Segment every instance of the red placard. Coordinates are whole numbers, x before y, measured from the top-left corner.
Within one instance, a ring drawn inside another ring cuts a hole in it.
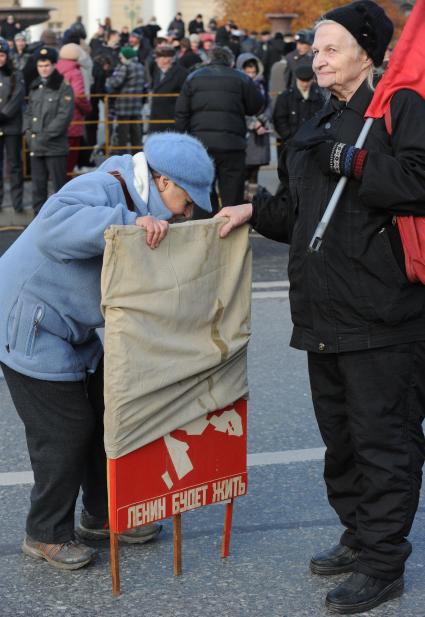
[[[119,533],[135,527],[150,523],[206,505],[223,501],[244,495],[247,490],[247,401],[240,399],[232,405],[209,414],[129,454],[117,459],[108,459],[109,503],[110,528],[112,532]]]

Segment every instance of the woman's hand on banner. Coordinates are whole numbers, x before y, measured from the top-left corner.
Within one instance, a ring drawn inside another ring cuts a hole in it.
[[[222,208],[214,218],[221,217],[227,218],[228,220],[220,229],[219,234],[220,238],[224,238],[234,229],[248,222],[252,216],[252,204],[242,204],[237,206],[227,207]]]
[[[146,242],[148,246],[152,249],[157,248],[162,240],[164,239],[168,232],[169,227],[169,223],[167,221],[159,220],[151,216],[145,216],[136,218],[135,224],[140,227],[146,231]]]

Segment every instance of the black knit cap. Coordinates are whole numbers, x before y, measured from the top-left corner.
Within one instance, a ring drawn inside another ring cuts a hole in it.
[[[393,35],[394,26],[392,22],[381,7],[372,0],[359,0],[332,10],[323,15],[322,19],[332,20],[338,23],[348,30],[372,60],[375,66],[379,66],[382,64],[386,50]]]

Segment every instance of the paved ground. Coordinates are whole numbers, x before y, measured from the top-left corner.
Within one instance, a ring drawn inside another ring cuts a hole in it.
[[[212,506],[183,515],[183,577],[172,577],[172,528],[167,520],[161,540],[151,545],[120,548],[122,596],[112,599],[107,544],[102,545],[96,563],[78,573],[58,572],[23,555],[20,549],[31,486],[27,475],[19,476],[16,472],[28,472],[30,467],[22,428],[5,387],[4,380],[0,378],[0,506],[2,524],[0,528],[0,617],[126,617],[325,617],[324,599],[326,592],[344,577],[316,577],[308,572],[308,559],[314,551],[331,545],[339,538],[340,526],[326,500],[322,478],[322,442],[314,420],[306,374],[305,354],[288,348],[291,327],[287,295],[286,273],[287,248],[252,235],[254,253],[253,334],[249,352],[249,374],[251,397],[249,403],[249,495],[236,501],[231,551],[228,560],[220,560],[219,547],[224,511],[223,506]],[[370,617],[425,617],[425,502],[423,496],[411,536],[414,550],[407,567],[405,596],[369,613]],[[0,253],[6,239],[5,232],[0,232]]]

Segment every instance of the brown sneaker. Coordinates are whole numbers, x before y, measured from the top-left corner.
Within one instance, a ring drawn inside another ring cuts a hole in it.
[[[91,515],[85,510],[83,510],[80,519],[80,523],[76,531],[78,537],[88,540],[101,540],[109,538],[109,527],[108,522]],[[122,542],[130,544],[142,544],[154,539],[158,536],[162,529],[162,525],[155,523],[140,526],[119,534],[118,539]]]
[[[22,550],[25,554],[37,559],[44,559],[52,566],[59,569],[68,570],[75,570],[83,567],[90,563],[96,555],[96,550],[75,540],[68,541],[67,543],[53,544],[42,543],[32,539],[27,535],[22,546]]]

